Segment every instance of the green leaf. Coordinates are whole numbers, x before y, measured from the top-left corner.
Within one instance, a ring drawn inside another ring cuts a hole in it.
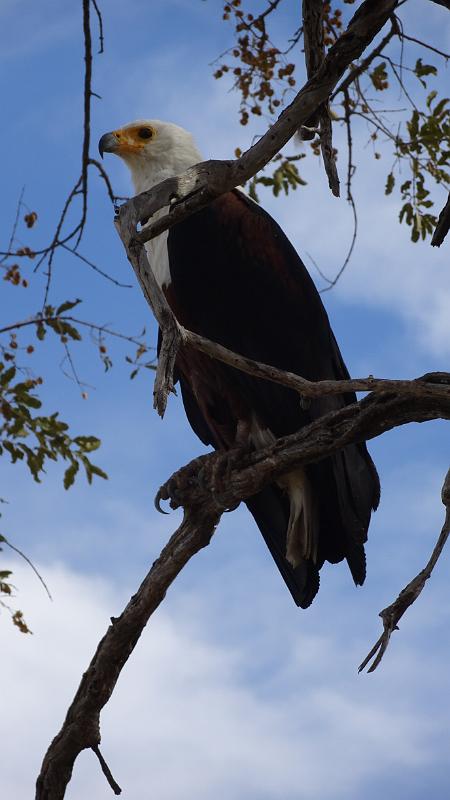
[[[63,484],[65,489],[69,489],[71,485],[73,485],[76,475],[79,469],[79,463],[75,460],[66,470],[64,476]]]
[[[437,68],[433,65],[427,64],[423,64],[422,60],[420,57],[416,62],[415,69],[414,67],[414,72],[416,76],[420,78],[431,74],[433,75],[437,75]]]
[[[426,104],[428,108],[431,108],[431,104],[437,95],[437,91],[433,90],[434,91],[430,92],[426,99]]]
[[[20,396],[20,401],[29,407],[37,409],[41,407],[42,405],[41,401],[36,397],[27,393]]]
[[[84,452],[91,452],[98,449],[101,444],[101,440],[96,437],[92,436],[79,436],[74,438],[74,442],[79,445]]]
[[[16,367],[13,366],[0,374],[0,384],[1,386],[5,386],[13,380],[16,374]]]
[[[387,177],[387,179],[385,189],[385,195],[388,195],[392,193],[395,183],[395,178],[392,172],[390,172]]]
[[[95,465],[91,464],[91,470],[92,474],[94,474],[106,480],[108,479],[108,475],[102,469]]]
[[[69,337],[74,340],[81,341],[82,337],[78,330],[72,325],[65,321],[59,321],[59,326],[60,330],[58,332]]]
[[[56,315],[58,316],[67,311],[70,310],[82,302],[79,298],[74,301],[66,301],[59,306],[56,310]]]

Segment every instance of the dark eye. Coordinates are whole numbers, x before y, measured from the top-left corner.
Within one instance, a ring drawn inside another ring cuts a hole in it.
[[[142,127],[144,128],[139,129],[138,134],[139,138],[144,139],[148,139],[152,138],[153,134],[153,130],[152,129],[147,127]]]

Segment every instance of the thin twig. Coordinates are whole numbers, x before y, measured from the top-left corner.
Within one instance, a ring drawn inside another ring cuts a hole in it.
[[[359,673],[372,661],[367,672],[373,672],[379,665],[388,647],[392,633],[398,629],[398,623],[407,610],[419,597],[439,558],[450,534],[450,468],[444,481],[441,495],[443,504],[446,508],[446,514],[444,524],[431,556],[425,567],[406,585],[392,604],[381,611],[379,615],[382,619],[384,631],[372,649],[359,667]]]
[[[429,44],[425,42],[414,37],[412,37],[406,34],[402,30],[400,34],[399,34],[401,38],[410,41],[419,45],[441,56],[447,60],[450,60],[450,54],[440,50]]]
[[[353,231],[351,243],[344,262],[335,276],[332,280],[328,279],[328,286],[321,289],[321,293],[328,291],[335,286],[345,270],[351,258],[356,243],[358,227],[358,220],[356,206],[352,191],[352,180],[355,170],[352,158],[353,148],[351,128],[350,99],[348,89],[344,89],[344,103],[345,115],[344,120],[346,125],[348,158],[347,177],[346,187],[347,193],[347,200],[351,207],[353,216]]]
[[[19,555],[31,568],[39,580],[48,596],[51,601],[53,600],[52,596],[50,592],[46,583],[37,569],[31,560],[18,548],[14,545],[2,534],[0,541],[5,544],[11,549]]]
[[[42,324],[49,324],[53,323],[57,320],[71,322],[94,331],[96,331],[102,335],[106,335],[121,339],[137,346],[141,346],[143,342],[137,337],[128,335],[112,330],[105,325],[99,325],[94,323],[79,319],[70,315],[49,316],[40,314],[35,317],[8,325],[0,329],[0,334],[30,326]],[[147,347],[146,350],[151,350],[155,348]]]
[[[92,0],[92,3],[97,16],[99,28],[99,47],[98,54],[102,54],[104,51],[104,43],[103,22],[102,15],[98,6],[96,0]]]
[[[61,243],[60,246],[62,247],[84,263],[86,264],[103,277],[118,287],[123,288],[133,288],[131,284],[122,283],[117,280],[101,269],[96,265],[84,256],[80,254],[77,250],[70,248],[67,244]]]
[[[3,257],[1,258],[0,263],[4,263],[10,255],[14,255],[9,251],[11,251],[14,241],[17,229],[25,190],[25,186],[23,186],[20,193],[16,208],[16,212],[15,217],[12,228],[8,245],[6,252],[2,254]]]

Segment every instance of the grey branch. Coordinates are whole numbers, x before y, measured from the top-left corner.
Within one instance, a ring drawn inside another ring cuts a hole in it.
[[[178,325],[179,335],[183,342],[220,361],[256,377],[263,378],[288,387],[296,391],[301,395],[312,398],[328,395],[341,394],[360,391],[377,393],[390,391],[399,394],[418,396],[428,396],[431,385],[446,396],[450,393],[449,384],[450,373],[429,373],[414,380],[396,380],[371,377],[342,380],[330,380],[310,381],[294,373],[282,370],[270,365],[255,361],[232,351],[219,344],[186,329]]]
[[[429,391],[425,396],[417,383],[418,393],[398,397],[390,393],[369,396],[360,402],[330,413],[290,436],[278,440],[268,448],[244,454],[240,451],[218,452],[199,457],[173,475],[158,492],[157,501],[168,499],[173,507],[183,506],[185,514],[182,524],[172,537],[121,615],[114,620],[98,646],[90,665],[85,673],[62,727],[47,751],[37,783],[36,800],[62,800],[77,756],[84,749],[90,748],[97,752],[100,742],[99,718],[101,710],[110,698],[121,671],[136,645],[147,622],[164,598],[169,587],[190,558],[209,543],[223,511],[234,506],[293,467],[320,460],[348,444],[375,437],[399,425],[439,418],[450,419],[450,375],[439,374],[430,376]]]
[[[417,599],[421,593],[427,580],[431,577],[432,572],[440,556],[450,534],[450,468],[444,482],[441,497],[446,510],[445,520],[440,534],[427,565],[404,587],[395,601],[389,606],[381,611],[379,615],[383,623],[383,633],[358,669],[360,673],[371,661],[373,661],[367,672],[373,672],[379,665],[389,644],[392,632],[398,629],[398,623],[406,611]]]
[[[71,777],[75,760],[82,750],[90,748],[98,755],[100,740],[99,718],[101,710],[111,696],[121,671],[133,651],[148,620],[164,598],[168,588],[189,559],[202,548],[208,545],[219,518],[216,511],[211,512],[209,507],[190,510],[157,559],[135,595],[131,599],[120,617],[115,618],[100,642],[69,709],[61,730],[51,743],[43,762],[36,789],[36,800],[62,800]],[[109,783],[119,789],[112,776],[107,776]]]
[[[319,69],[325,57],[325,51],[323,31],[323,3],[316,0],[303,0],[302,8],[303,12],[303,29],[305,60],[308,79],[313,77]],[[328,102],[321,105],[313,116],[307,120],[306,129],[319,127],[321,150],[330,189],[337,198],[340,194],[340,186],[332,140],[332,124],[329,113]],[[302,132],[300,127],[300,134],[303,138],[307,138]]]
[[[370,440],[396,427],[413,422],[423,422],[438,418],[450,420],[450,373],[437,373],[442,384],[439,388],[431,382],[428,394],[395,395],[391,393],[371,394],[360,401],[324,415],[295,433],[277,440],[268,447],[243,453],[241,449],[224,452],[220,451],[197,458],[176,472],[160,489],[157,495],[156,504],[158,508],[162,500],[168,500],[173,508],[182,507],[186,509],[191,505],[205,505],[212,496],[219,512],[234,507],[242,500],[251,496],[286,472],[304,465],[318,461],[352,443]],[[431,381],[439,379],[430,374]]]

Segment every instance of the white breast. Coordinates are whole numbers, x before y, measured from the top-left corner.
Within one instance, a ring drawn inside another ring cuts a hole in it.
[[[168,286],[171,282],[167,244],[168,236],[168,231],[164,231],[163,233],[146,243],[145,246],[153,273],[160,287]],[[167,208],[162,209],[153,216],[151,221],[154,222],[160,216],[166,215]]]

